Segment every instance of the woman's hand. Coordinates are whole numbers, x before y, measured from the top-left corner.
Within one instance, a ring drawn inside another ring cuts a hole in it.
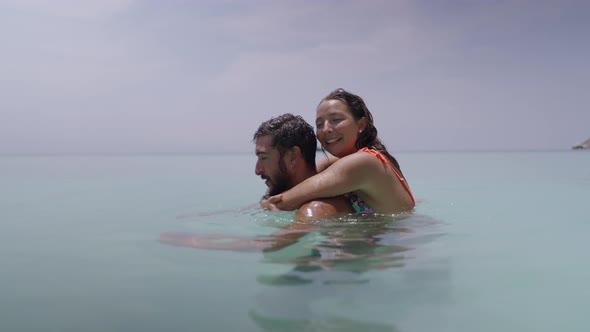
[[[287,204],[287,201],[283,200],[284,196],[285,193],[284,193],[272,196],[267,199],[268,204],[272,205],[273,207],[277,208],[278,211],[290,211],[295,210],[299,208],[299,206],[294,206]]]
[[[283,201],[283,194],[278,194],[273,196],[267,197],[263,197],[260,203],[261,207],[268,210],[273,211],[290,211],[295,210],[299,207],[295,206],[291,206],[287,205],[285,201]]]
[[[280,207],[276,205],[281,201],[281,194],[269,197],[265,196],[261,199],[260,204],[260,206],[264,209],[272,211],[281,211]]]

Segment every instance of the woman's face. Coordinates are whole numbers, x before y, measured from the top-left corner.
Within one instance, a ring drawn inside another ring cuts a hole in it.
[[[362,118],[357,121],[349,110],[347,105],[339,100],[325,100],[318,106],[316,114],[316,135],[322,146],[332,155],[340,158],[357,151],[355,145],[358,135],[365,129],[366,123],[366,118]]]

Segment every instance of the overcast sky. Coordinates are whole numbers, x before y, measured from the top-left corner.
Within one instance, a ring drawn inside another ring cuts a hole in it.
[[[362,96],[372,112],[381,138],[391,151],[565,149],[590,137],[590,1],[537,0],[523,1],[387,1],[269,1],[15,0],[0,0],[0,154],[29,154],[191,152],[249,152],[253,150],[252,135],[261,121],[289,111],[314,124],[316,104],[330,91],[340,86]]]

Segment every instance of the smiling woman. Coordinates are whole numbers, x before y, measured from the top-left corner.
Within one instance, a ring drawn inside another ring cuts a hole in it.
[[[356,212],[370,213],[374,212],[393,213],[408,211],[415,207],[415,200],[397,161],[387,150],[377,136],[377,130],[374,125],[372,115],[361,97],[341,89],[337,89],[324,98],[317,107],[316,116],[316,134],[323,148],[337,159],[327,159],[319,163],[319,174],[311,177],[284,193],[270,197],[267,201],[282,210],[294,210],[307,201],[318,198],[346,195]]]

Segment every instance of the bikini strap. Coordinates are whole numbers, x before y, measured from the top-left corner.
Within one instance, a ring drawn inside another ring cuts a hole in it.
[[[365,147],[361,149],[358,151],[366,152],[371,154],[377,157],[382,163],[387,164],[394,173],[406,191],[407,191],[411,198],[414,205],[415,207],[415,200],[413,195],[405,179],[386,157],[382,155],[379,151]]]

